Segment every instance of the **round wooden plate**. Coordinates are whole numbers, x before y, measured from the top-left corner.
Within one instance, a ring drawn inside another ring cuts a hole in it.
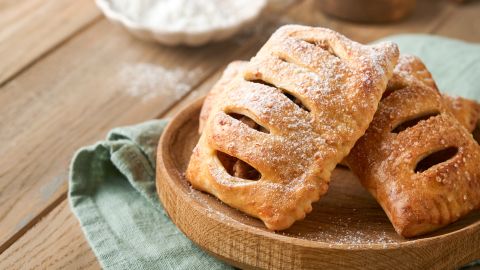
[[[333,174],[328,194],[312,206],[314,210],[304,220],[296,222],[290,229],[280,232],[273,232],[265,228],[262,222],[224,204],[213,196],[193,189],[184,176],[192,150],[198,139],[198,118],[203,99],[195,102],[176,115],[165,130],[159,144],[157,156],[157,189],[164,207],[175,224],[192,240],[209,253],[230,264],[241,268],[254,269],[264,268],[271,269],[413,269],[453,269],[480,257],[480,212],[476,212],[445,228],[432,234],[417,239],[404,239],[397,235],[382,209],[370,195],[365,191],[351,172],[346,169],[336,169]]]

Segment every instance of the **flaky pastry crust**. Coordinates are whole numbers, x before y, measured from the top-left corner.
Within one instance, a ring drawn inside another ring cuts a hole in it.
[[[453,222],[471,211],[480,207],[480,147],[471,134],[454,116],[450,108],[438,91],[427,69],[419,59],[411,56],[401,56],[383,99],[367,132],[356,144],[346,159],[348,165],[384,209],[397,232],[404,237],[411,237],[430,232]]]
[[[211,193],[225,203],[263,221],[270,230],[282,230],[291,226],[296,220],[303,219],[312,209],[312,202],[317,201],[327,190],[331,173],[339,161],[346,156],[358,138],[364,133],[372,119],[398,58],[398,47],[392,43],[385,43],[369,46],[362,45],[328,29],[289,25],[279,28],[257,54],[237,75],[231,76],[234,67],[227,69],[226,74],[215,87],[202,112],[201,137],[193,152],[186,174],[193,187]],[[240,170],[243,166],[236,166],[238,161],[252,167],[248,170]],[[258,180],[254,179],[258,171]]]
[[[450,108],[456,119],[470,132],[477,136],[477,142],[480,137],[476,134],[478,133],[477,129],[480,129],[480,105],[475,101],[460,97],[452,97],[447,95],[443,95],[445,102]]]

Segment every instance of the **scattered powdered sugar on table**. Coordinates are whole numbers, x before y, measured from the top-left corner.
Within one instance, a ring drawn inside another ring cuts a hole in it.
[[[119,79],[124,85],[123,89],[128,94],[134,97],[140,97],[144,101],[158,97],[178,99],[191,90],[193,81],[199,75],[201,71],[200,69],[186,70],[180,68],[168,69],[162,66],[148,63],[137,63],[133,64],[123,64],[119,73]]]

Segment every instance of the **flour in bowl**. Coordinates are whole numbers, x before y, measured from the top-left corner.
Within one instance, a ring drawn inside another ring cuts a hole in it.
[[[128,17],[129,19],[149,28],[160,29],[164,31],[176,31],[201,32],[229,27],[252,16],[262,9],[266,2],[265,0],[249,0],[245,1],[229,0],[199,0],[195,1],[187,0],[111,0],[112,8]]]

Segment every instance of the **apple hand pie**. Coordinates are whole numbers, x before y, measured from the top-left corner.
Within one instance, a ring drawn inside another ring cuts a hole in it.
[[[312,203],[318,200],[327,191],[331,173],[339,161],[346,156],[355,143],[364,133],[372,119],[398,58],[398,47],[392,43],[383,43],[367,46],[354,42],[335,32],[327,29],[289,25],[278,29],[257,54],[234,76],[235,67],[228,68],[225,77],[216,86],[202,113],[202,133],[198,143],[194,149],[185,175],[194,187],[212,194],[225,203],[263,221],[268,229],[282,230],[291,226],[296,220],[303,219],[312,209]]]
[[[480,104],[472,100],[467,99],[460,97],[451,97],[444,94],[444,99],[446,103],[450,108],[455,117],[473,136],[476,141],[480,143]]]
[[[480,143],[480,104],[472,100],[460,97],[451,97],[443,93],[443,97],[446,104],[450,109],[455,117],[473,136],[476,141]],[[428,79],[424,82],[431,86],[436,88],[436,86],[431,77],[423,79]],[[348,167],[348,166],[344,158],[339,164],[343,167]],[[389,92],[386,92],[385,95],[388,95]],[[389,91],[394,88],[390,88]]]
[[[358,141],[346,160],[349,166],[384,209],[397,232],[404,237],[413,237],[429,232],[453,222],[471,211],[480,207],[480,147],[469,132],[454,116],[437,89],[427,69],[419,59],[411,56],[401,56],[390,82],[373,120],[365,135]]]

